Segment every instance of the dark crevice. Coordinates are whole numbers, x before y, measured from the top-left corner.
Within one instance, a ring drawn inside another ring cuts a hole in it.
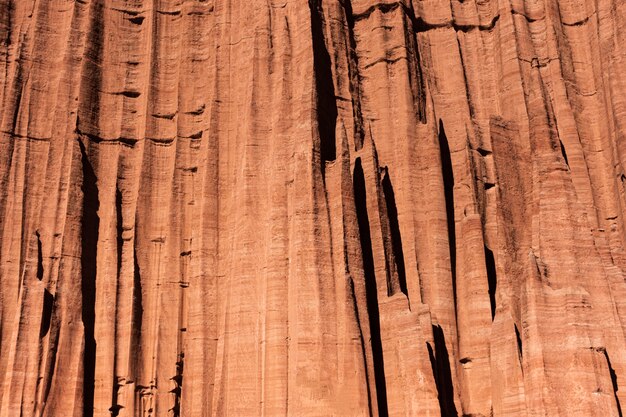
[[[122,205],[122,196],[121,192],[117,186],[116,189],[116,197],[115,201],[116,213],[117,244],[117,274],[119,278],[121,272],[123,249],[123,228]]]
[[[37,266],[36,277],[40,282],[43,278],[44,272],[43,261],[43,257],[42,244],[41,237],[39,231],[36,231],[35,233],[37,240]]]
[[[188,136],[188,138],[194,140],[201,139],[203,135],[203,131],[198,131]]]
[[[360,317],[359,307],[355,290],[354,286],[354,282],[351,276],[348,280],[350,292],[349,293],[351,298],[353,302],[353,306],[355,314],[356,323],[359,330],[359,336],[363,358],[366,381],[367,379],[368,383],[366,385],[369,408],[369,416],[373,417],[373,413],[372,394],[369,381],[370,381],[369,368],[367,364],[366,346],[363,334],[363,329]]]
[[[322,162],[329,161],[333,161],[336,157],[335,129],[338,113],[336,104],[330,56],[325,43],[323,30],[324,24],[322,7],[320,0],[309,0],[309,4],[311,15],[311,25],[314,62],[315,84],[317,95],[316,106],[318,127],[320,138],[320,154]]]
[[[141,94],[141,92],[128,90],[124,90],[124,91],[118,93],[114,93],[114,94],[119,95],[121,95],[128,98],[138,98]]]
[[[46,289],[44,289],[43,299],[43,303],[41,319],[40,332],[39,337],[41,338],[45,337],[48,333],[50,329],[53,308],[55,299],[53,295]]]
[[[14,131],[17,125],[20,114],[24,92],[24,87],[25,83],[23,79],[24,77],[22,64],[17,67],[17,73],[15,77],[15,91],[16,95],[15,104],[12,121],[12,130]],[[22,58],[23,51],[20,51],[20,62],[22,61],[23,57]]]
[[[477,117],[476,112],[476,104],[474,99],[475,95],[470,92],[470,87],[469,87],[471,83],[468,79],[467,64],[468,66],[468,57],[462,52],[466,50],[463,46],[461,41],[462,37],[457,36],[456,41],[458,49],[460,53],[460,60],[462,71],[463,79],[463,83],[468,104],[468,108],[470,116],[473,119]],[[471,145],[468,143],[469,147]]]
[[[181,402],[182,394],[183,379],[184,361],[184,354],[185,353],[181,352],[178,357],[178,361],[176,363],[176,375],[171,379],[174,381],[175,385],[174,389],[171,391],[174,395],[174,405],[171,411],[173,417],[180,417]]]
[[[152,114],[152,117],[160,119],[173,120],[177,113],[175,112],[173,113],[156,113]]]
[[[55,297],[51,294],[52,298],[51,303],[49,325],[44,335],[41,335],[43,329],[40,328],[40,337],[48,336],[47,351],[46,353],[50,359],[57,358],[58,350],[58,343],[60,330],[59,321],[59,314],[58,309],[55,308]],[[54,378],[57,361],[55,360],[49,360],[46,366],[42,368],[43,385],[42,394],[42,398],[49,398],[49,394],[51,389]],[[43,297],[47,297],[45,293]]]
[[[496,299],[497,279],[495,262],[493,253],[485,244],[484,248],[486,269],[488,280],[488,288],[491,310],[492,322],[495,317],[496,307]]]
[[[358,69],[358,59],[356,43],[354,32],[354,20],[351,0],[344,0],[344,8],[348,27],[349,55],[349,67],[350,87],[354,124],[355,146],[357,151],[362,148],[365,136],[365,131],[363,125],[363,119],[361,107],[361,81]]]
[[[612,385],[614,396],[619,417],[623,417],[621,406],[617,393],[619,389],[617,381],[617,377],[616,373],[613,368],[607,351],[603,350],[604,355],[607,361],[607,365],[609,369]]]
[[[122,195],[118,186],[116,186],[115,195],[116,220],[117,238],[117,277],[119,281],[121,274],[123,247],[124,242],[123,237],[123,228],[122,205]],[[111,413],[111,417],[117,417],[122,407],[122,406],[118,404],[118,394],[120,386],[117,377],[114,376],[111,406],[109,410]]]
[[[420,56],[419,47],[413,28],[413,23],[414,13],[409,8],[410,14],[404,13],[404,17],[402,21],[404,26],[405,43],[409,69],[409,82],[413,100],[414,112],[420,123],[426,124],[426,106],[425,99],[426,95],[424,89],[424,81],[420,64],[421,59]],[[407,26],[411,23],[411,29]]]
[[[202,104],[202,105],[197,108],[197,109],[186,112],[183,114],[190,115],[202,115],[204,112],[206,108],[206,104]]]
[[[595,14],[596,13],[592,13],[592,14],[580,20],[572,22],[567,22],[561,21],[561,24],[564,26],[571,26],[569,27],[576,26],[581,26],[586,24]]]
[[[139,140],[135,138],[118,137],[116,138],[104,138],[100,136],[84,132],[81,131],[78,127],[78,121],[77,126],[76,133],[80,136],[89,140],[94,143],[100,143],[104,142],[110,144],[115,143],[119,143],[126,146],[134,147]],[[156,143],[171,143],[174,139],[163,139],[147,138],[144,139],[152,141]]]
[[[156,13],[163,15],[172,16],[178,16],[182,14],[182,10],[166,11],[157,10]]]
[[[82,182],[81,188],[83,193],[81,231],[81,316],[84,328],[83,357],[83,384],[82,388],[83,410],[83,417],[93,417],[94,413],[95,364],[96,358],[96,343],[94,334],[95,318],[96,266],[99,219],[98,215],[99,203],[99,197],[96,174],[87,154],[86,147],[82,140],[80,119],[77,114],[75,133],[79,136],[78,143],[81,156]],[[87,44],[92,47],[85,49],[85,60],[84,73],[80,85],[80,92],[78,100],[81,104],[79,113],[93,116],[98,109],[98,91],[102,91],[102,74],[101,67],[104,57],[104,40],[105,34],[103,26],[105,11],[105,5],[101,2],[91,2],[89,9],[90,22],[87,37]],[[89,126],[94,119],[89,116],[86,125]]]
[[[520,333],[516,324],[515,323],[514,328],[516,336],[517,345],[519,358],[521,363],[523,356],[523,348],[522,341]]]
[[[109,412],[111,413],[111,417],[115,417],[119,416],[120,409],[124,408],[120,405],[115,404],[109,408]],[[114,389],[114,393],[117,391],[119,386],[117,384]]]
[[[388,411],[385,372],[380,327],[380,322],[378,304],[378,297],[371,239],[367,209],[365,180],[360,158],[357,158],[355,162],[353,183],[356,211],[359,230],[365,280],[367,307],[371,336],[372,353],[374,365],[374,374],[378,406],[378,416],[383,417],[388,417]]]
[[[385,200],[390,229],[392,249],[396,265],[396,268],[400,289],[405,295],[408,295],[406,281],[406,276],[402,240],[399,225],[395,195],[388,172],[385,172],[382,182],[382,187]]]
[[[142,287],[140,270],[137,258],[136,248],[133,248],[134,266],[133,289],[133,296],[132,300],[133,304],[132,313],[131,338],[133,352],[131,352],[133,358],[139,358],[139,349],[141,345],[141,335],[143,315],[143,306]]]
[[[458,415],[454,401],[454,389],[452,381],[452,376],[449,356],[443,331],[441,327],[437,325],[432,327],[433,331],[434,345],[434,352],[432,347],[428,342],[427,344],[432,370],[438,394],[438,398],[442,417],[457,417]]]
[[[567,168],[571,167],[569,165],[567,154],[563,143],[559,140],[560,147],[561,153],[563,157],[565,164],[569,167]]]
[[[81,290],[82,296],[82,319],[84,327],[84,350],[83,365],[84,369],[83,390],[84,417],[93,416],[94,386],[94,378],[96,355],[96,342],[94,338],[96,278],[96,269],[97,247],[99,228],[99,219],[98,214],[99,204],[97,182],[97,177],[88,157],[84,144],[79,140],[81,156],[83,179],[82,189],[83,193],[82,234],[81,240],[82,246],[81,264],[82,268]]]
[[[439,120],[439,141],[444,192],[446,208],[449,247],[450,255],[450,263],[452,279],[454,302],[456,308],[456,245],[455,222],[454,197],[454,177],[452,165],[450,149],[442,120]]]

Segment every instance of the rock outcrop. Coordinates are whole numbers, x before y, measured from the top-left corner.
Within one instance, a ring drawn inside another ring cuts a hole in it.
[[[373,417],[420,416],[620,416],[626,403],[626,47],[626,3],[620,0],[227,0],[0,0],[0,417],[320,416]]]

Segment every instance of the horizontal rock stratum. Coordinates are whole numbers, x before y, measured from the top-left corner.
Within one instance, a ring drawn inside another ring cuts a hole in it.
[[[488,417],[621,416],[626,405],[626,1],[617,0],[0,0],[0,417],[394,417],[399,416]]]

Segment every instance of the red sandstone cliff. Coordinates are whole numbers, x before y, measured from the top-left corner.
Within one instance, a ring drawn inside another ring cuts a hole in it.
[[[0,0],[0,416],[134,416],[270,416],[621,416],[626,400],[626,222],[626,3],[620,0],[253,0]]]

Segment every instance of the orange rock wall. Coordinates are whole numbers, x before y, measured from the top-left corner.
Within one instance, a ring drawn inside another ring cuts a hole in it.
[[[252,0],[0,0],[0,417],[331,416],[377,417],[416,416],[621,416],[626,403],[626,190],[626,2],[613,0]]]

